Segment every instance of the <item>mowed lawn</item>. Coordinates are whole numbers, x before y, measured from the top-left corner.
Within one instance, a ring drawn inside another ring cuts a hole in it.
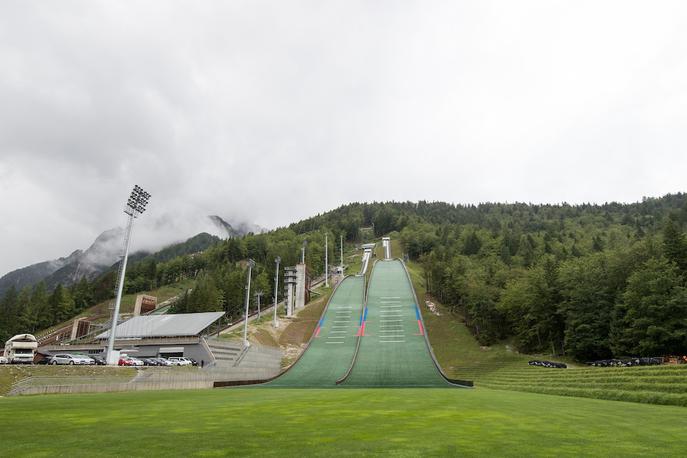
[[[237,388],[230,389],[0,398],[0,456],[281,456],[441,456],[464,455],[501,456],[639,456],[684,456],[687,451],[687,408],[480,389],[331,389],[321,390]]]

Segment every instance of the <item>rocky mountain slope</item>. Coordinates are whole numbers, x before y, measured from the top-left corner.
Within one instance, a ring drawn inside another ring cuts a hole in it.
[[[91,280],[109,269],[120,260],[123,250],[124,228],[115,228],[102,232],[87,250],[76,250],[68,256],[31,265],[10,272],[0,278],[0,298],[12,286],[18,289],[36,284],[41,281],[45,281],[47,287],[51,289],[58,284],[70,285],[84,278]],[[211,243],[213,238],[218,239],[239,236],[249,232],[260,232],[262,228],[246,223],[236,223],[236,228],[219,216],[212,215],[207,217],[216,229],[214,237],[207,234],[201,239],[203,244]],[[153,253],[148,252],[139,252],[133,255],[139,259]],[[175,243],[161,250],[173,249]]]

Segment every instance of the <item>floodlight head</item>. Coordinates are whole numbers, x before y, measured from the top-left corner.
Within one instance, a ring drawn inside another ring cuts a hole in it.
[[[136,217],[144,212],[151,196],[139,186],[135,185],[131,193],[127,202],[127,207],[124,212],[131,216]]]
[[[255,267],[255,261],[253,259],[249,259],[248,262],[248,266],[251,268]]]
[[[275,259],[275,263],[279,264],[281,261],[280,255],[279,257],[278,255]]]

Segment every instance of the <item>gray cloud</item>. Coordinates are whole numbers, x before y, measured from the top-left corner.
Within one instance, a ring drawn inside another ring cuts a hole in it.
[[[87,246],[100,231],[125,223],[121,208],[133,183],[143,184],[153,195],[144,229],[165,218],[169,225],[158,232],[142,229],[136,243],[142,246],[193,235],[204,215],[217,214],[273,228],[351,201],[423,199],[459,202],[500,201],[567,202],[629,200],[683,189],[687,86],[687,38],[684,2],[491,2],[322,2],[106,1],[38,2],[5,0],[0,7],[0,206],[1,272]]]

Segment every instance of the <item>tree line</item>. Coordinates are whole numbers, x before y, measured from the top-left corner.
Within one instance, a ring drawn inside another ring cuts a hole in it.
[[[174,307],[175,312],[223,310],[232,318],[242,316],[246,277],[245,259],[255,259],[253,290],[265,292],[264,303],[271,302],[274,285],[274,257],[281,256],[283,266],[297,264],[303,242],[308,240],[306,262],[314,277],[323,273],[324,234],[328,233],[333,254],[340,234],[350,244],[389,234],[401,240],[406,256],[423,265],[428,292],[464,318],[466,324],[480,342],[487,345],[507,339],[523,352],[569,355],[580,360],[625,356],[649,356],[687,353],[687,244],[684,231],[687,223],[687,194],[674,194],[630,204],[535,205],[522,203],[504,204],[457,205],[440,202],[417,202],[353,203],[264,234],[253,234],[217,242],[201,252],[166,258],[148,257],[133,263],[127,273],[125,289],[130,294],[193,278],[193,286]],[[41,329],[78,313],[85,308],[113,296],[116,269],[98,278],[49,291],[39,284],[31,289],[8,292],[0,302],[0,335],[4,338],[16,331]]]

